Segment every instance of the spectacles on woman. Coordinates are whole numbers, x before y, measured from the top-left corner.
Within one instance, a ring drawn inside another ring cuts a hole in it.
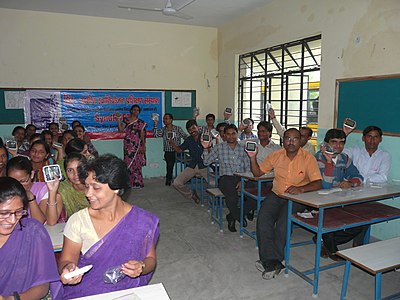
[[[13,212],[7,211],[0,211],[0,219],[7,219],[11,217],[12,215],[16,217],[16,218],[20,218],[28,214],[28,211],[23,209],[20,209]]]

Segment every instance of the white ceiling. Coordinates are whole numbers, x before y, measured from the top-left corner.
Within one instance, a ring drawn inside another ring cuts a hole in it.
[[[154,12],[135,10],[130,10],[122,8],[118,8],[118,5],[125,6],[136,6],[152,8],[161,8],[165,7],[167,0],[0,0],[0,8],[39,11],[60,13],[81,15],[103,17],[126,19],[157,22],[182,24],[202,26],[217,27],[239,16],[250,12],[268,4],[271,0],[197,0],[182,9],[181,12],[194,17],[188,20],[170,16],[165,16],[160,12]],[[171,0],[173,6],[177,6],[189,0]]]

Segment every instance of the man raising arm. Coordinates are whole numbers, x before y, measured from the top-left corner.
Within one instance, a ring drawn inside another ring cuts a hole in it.
[[[250,157],[251,171],[256,176],[260,176],[273,170],[275,175],[272,191],[266,198],[262,204],[258,215],[257,224],[257,237],[259,245],[259,255],[260,259],[256,263],[257,269],[261,272],[264,279],[271,279],[279,275],[284,266],[280,263],[284,260],[284,249],[286,240],[287,220],[287,201],[279,196],[285,193],[296,194],[322,189],[321,177],[317,162],[313,155],[312,155],[300,147],[300,131],[294,128],[286,130],[283,136],[283,145],[284,149],[278,150],[272,153],[259,165],[256,159],[256,153],[247,153]],[[293,203],[293,213],[302,210],[305,206]]]

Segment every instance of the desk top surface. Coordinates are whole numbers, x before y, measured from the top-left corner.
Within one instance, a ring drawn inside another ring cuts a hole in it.
[[[45,225],[45,227],[50,236],[54,250],[58,250],[62,249],[63,243],[63,234],[64,228],[66,223],[58,223],[52,226],[48,225]]]
[[[250,180],[255,181],[264,180],[268,181],[272,181],[274,178],[274,173],[272,172],[267,173],[259,177],[254,176],[252,172],[244,172],[242,173],[234,173],[234,175]]]
[[[359,187],[349,189],[328,194],[319,194],[318,191],[309,192],[297,195],[287,194],[280,195],[280,197],[299,203],[316,208],[334,206],[344,204],[349,204],[358,202],[372,200],[370,201],[387,199],[388,198],[400,196],[400,185],[391,185],[387,184],[376,187],[367,186],[363,185]]]
[[[354,264],[368,271],[373,274],[400,267],[400,237],[391,239],[372,243],[358,247],[338,251],[338,254],[346,259],[351,261]]]
[[[153,299],[162,300],[170,300],[170,299],[162,283],[150,285],[129,289],[107,293],[89,296],[85,297],[77,298],[75,300],[133,300],[155,300]]]

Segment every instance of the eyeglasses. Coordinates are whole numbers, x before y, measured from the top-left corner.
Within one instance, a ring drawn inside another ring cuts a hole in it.
[[[28,211],[23,209],[19,210],[17,210],[13,212],[0,211],[0,219],[7,219],[11,217],[13,215],[17,218],[22,218],[20,217],[24,216],[28,214]]]
[[[298,137],[289,137],[287,136],[283,138],[284,141],[291,142],[289,141],[296,142],[297,142],[301,139]]]

